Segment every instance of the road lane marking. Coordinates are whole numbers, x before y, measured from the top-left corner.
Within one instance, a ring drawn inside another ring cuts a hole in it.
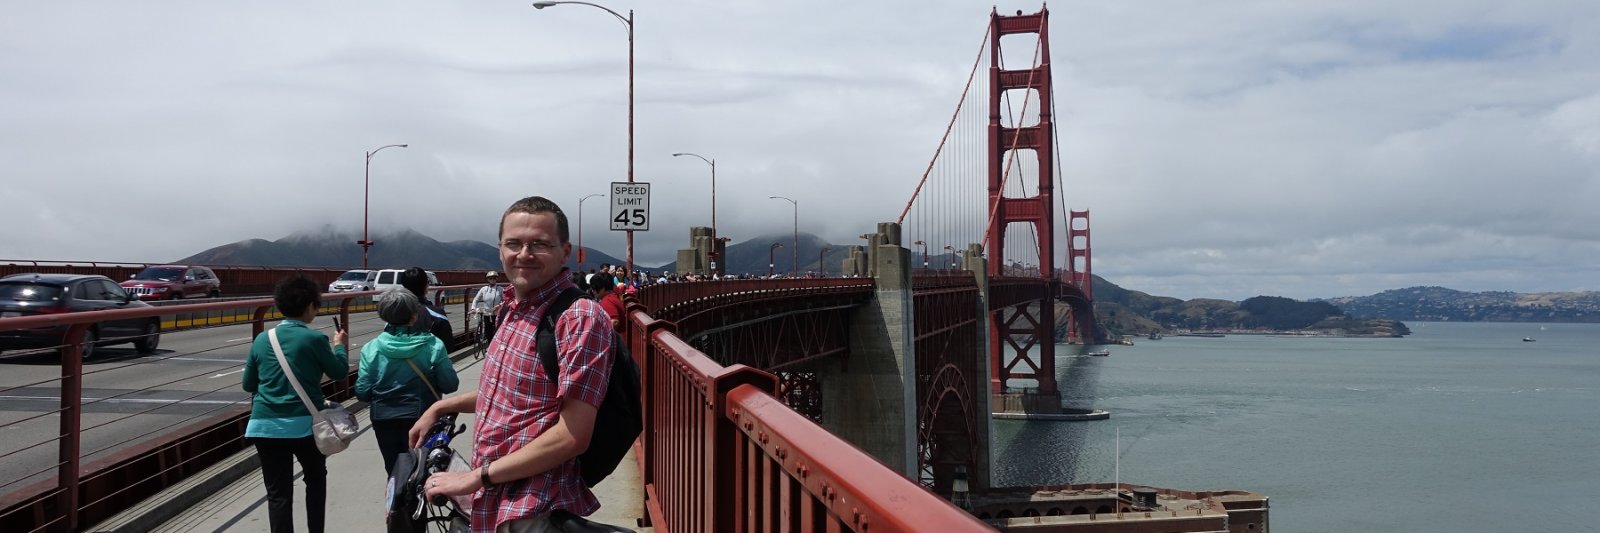
[[[243,338],[231,339],[224,341],[227,342],[236,342],[248,340],[252,340],[252,337],[247,337]]]
[[[217,359],[187,357],[171,357],[166,360],[196,361],[203,362],[210,362],[229,363],[238,364],[243,363],[243,360]]]
[[[146,404],[157,403],[171,404],[176,403],[190,403],[220,405],[242,404],[250,402],[250,399],[232,400],[164,399],[130,398],[99,398],[85,397],[81,400],[85,403],[91,402],[110,403],[142,403]],[[51,396],[7,396],[0,396],[0,400],[11,400],[58,401],[59,397]]]
[[[242,372],[245,370],[242,368],[236,370],[224,373],[220,373],[210,377],[213,379],[224,377],[233,374]]]

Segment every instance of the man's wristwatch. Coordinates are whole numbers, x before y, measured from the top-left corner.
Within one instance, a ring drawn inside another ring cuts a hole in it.
[[[485,463],[480,469],[480,480],[483,488],[490,488],[493,484],[490,479],[488,471],[489,464]]]

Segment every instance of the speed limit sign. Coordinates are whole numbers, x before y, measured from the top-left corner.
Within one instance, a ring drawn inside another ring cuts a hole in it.
[[[642,182],[612,182],[610,191],[611,207],[610,229],[614,231],[649,231],[650,184]]]

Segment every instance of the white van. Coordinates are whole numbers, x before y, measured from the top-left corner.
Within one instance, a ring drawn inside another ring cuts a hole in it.
[[[374,281],[370,283],[374,290],[383,291],[393,287],[401,287],[398,278],[405,269],[384,269],[375,271],[375,276]],[[430,287],[435,287],[440,285],[437,277],[435,273],[431,271],[425,271],[428,278]],[[426,291],[427,296],[430,301],[436,300],[438,296],[437,291],[433,290]]]

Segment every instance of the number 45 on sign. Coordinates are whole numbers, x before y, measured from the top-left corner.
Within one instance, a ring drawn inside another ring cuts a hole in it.
[[[642,182],[612,182],[610,190],[611,208],[610,229],[614,231],[649,231],[650,184]]]

